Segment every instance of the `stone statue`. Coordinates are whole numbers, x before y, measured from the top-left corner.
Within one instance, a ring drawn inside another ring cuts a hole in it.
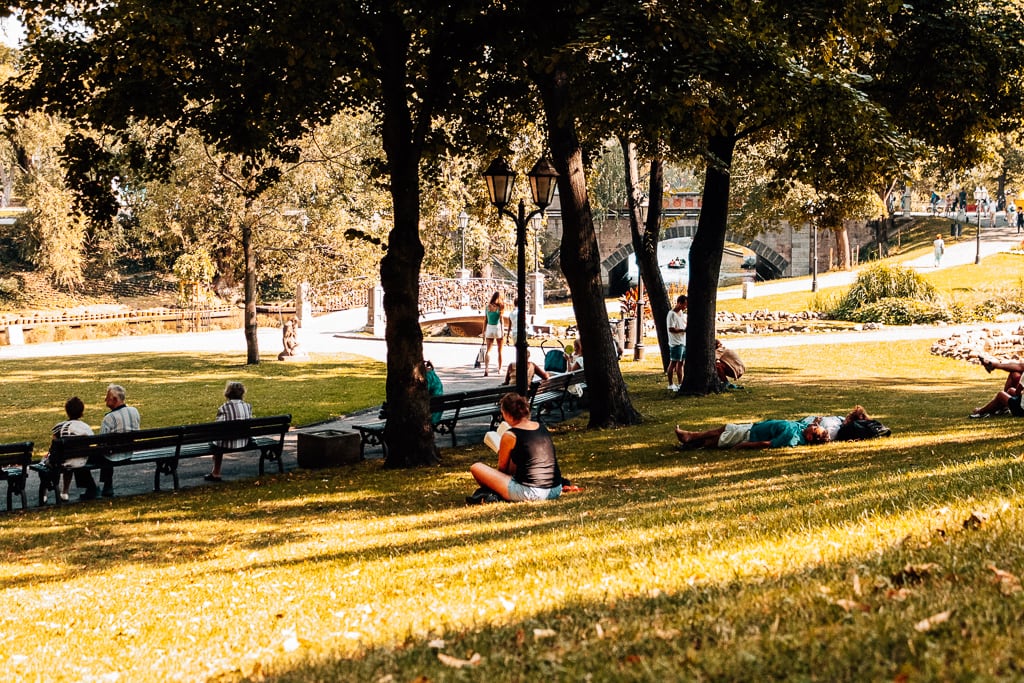
[[[282,332],[283,345],[284,349],[278,356],[278,360],[294,360],[300,358],[305,358],[305,352],[301,350],[298,338],[298,332],[299,322],[298,318],[293,316],[285,321]]]

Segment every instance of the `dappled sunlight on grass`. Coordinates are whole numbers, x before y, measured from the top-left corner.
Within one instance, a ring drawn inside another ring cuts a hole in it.
[[[584,417],[552,426],[563,473],[584,489],[543,504],[465,506],[462,499],[476,487],[467,470],[474,460],[493,462],[494,454],[478,443],[444,450],[441,467],[389,472],[373,461],[331,471],[303,471],[248,481],[10,515],[0,530],[0,587],[14,608],[0,615],[0,629],[16,644],[15,673],[25,680],[382,680],[500,680],[517,671],[532,679],[576,680],[596,671],[598,680],[734,680],[769,679],[890,680],[908,662],[923,680],[1002,679],[1024,638],[1017,597],[1001,595],[988,564],[1024,576],[1021,424],[1012,420],[967,421],[962,405],[993,390],[993,381],[968,365],[929,357],[926,342],[888,344],[871,352],[836,347],[825,379],[801,367],[801,349],[770,349],[747,352],[747,391],[696,399],[666,397],[659,375],[643,368],[628,377],[646,421],[635,427],[587,432]],[[676,450],[673,424],[714,426],[723,422],[844,412],[860,402],[895,431],[890,439],[766,451]],[[947,609],[956,614],[949,630],[915,631],[915,624]],[[453,669],[438,662],[437,651],[462,659],[481,653],[479,668]],[[891,355],[901,361],[888,373],[867,360]],[[987,516],[977,529],[963,526],[975,511]]]

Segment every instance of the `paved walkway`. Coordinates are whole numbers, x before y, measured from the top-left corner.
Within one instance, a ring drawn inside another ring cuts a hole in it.
[[[59,356],[154,352],[212,352],[245,354],[245,341],[240,329],[214,332],[158,335],[12,346],[0,346],[0,360]],[[301,332],[302,347],[309,353],[352,353],[385,362],[386,346],[383,340],[359,334],[366,322],[366,309],[315,317]],[[730,339],[729,346],[736,349],[935,338],[946,337],[954,332],[978,327],[974,326],[919,326],[886,328],[866,331],[795,335],[769,335]],[[473,365],[477,351],[476,344],[424,342],[424,356],[433,362],[448,390],[492,386],[504,377],[485,377]],[[298,432],[350,428],[352,423],[364,420],[380,408],[373,406],[348,416],[315,425],[300,426],[287,437],[284,460],[286,471],[296,469],[296,436]],[[124,467],[114,471],[117,496],[149,493],[152,489],[152,470],[145,467]],[[1021,241],[1014,228],[997,224],[996,228],[983,227],[982,257],[1017,247]],[[256,474],[257,460],[250,454],[230,454],[225,456],[223,472],[226,479],[250,479]],[[948,242],[940,269],[975,262],[976,242],[967,238],[959,242]],[[201,479],[210,467],[208,458],[182,461],[179,468],[182,487],[209,485]],[[757,283],[755,296],[785,292],[810,291],[810,277]],[[819,288],[849,285],[856,277],[856,272],[831,272],[818,275]],[[460,444],[481,439],[486,429],[486,420],[460,424]],[[268,328],[259,331],[260,349],[278,351],[281,347],[280,329]],[[929,253],[904,263],[923,272],[935,269],[933,255]],[[546,308],[548,318],[568,318],[573,316],[571,305]],[[739,298],[740,288],[719,291],[719,299]],[[35,504],[36,478],[30,478],[30,506]],[[533,347],[534,361],[542,361],[538,350]],[[368,457],[380,457],[379,448],[368,453]],[[611,302],[608,309],[617,314],[617,303]],[[508,348],[506,362],[512,358],[515,350]],[[657,354],[657,347],[650,347],[647,352]],[[1020,323],[1009,323],[1005,327],[1019,327]]]

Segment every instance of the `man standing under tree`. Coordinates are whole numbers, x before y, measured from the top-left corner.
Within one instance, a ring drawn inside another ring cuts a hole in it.
[[[677,299],[674,308],[667,314],[667,323],[669,354],[669,361],[667,372],[670,391],[677,391],[682,383],[684,361],[686,353],[686,343],[685,334],[687,323],[687,295],[680,295]],[[675,375],[676,381],[672,382]]]

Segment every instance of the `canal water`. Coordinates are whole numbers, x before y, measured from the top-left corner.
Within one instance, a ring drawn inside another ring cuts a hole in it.
[[[659,243],[658,250],[659,267],[666,287],[673,285],[685,287],[689,283],[690,249],[692,238],[686,237],[666,240]],[[737,284],[754,275],[754,269],[746,270],[742,267],[745,260],[749,261],[754,256],[753,252],[742,247],[731,247],[723,255],[719,284],[723,286]],[[638,269],[635,254],[631,254],[627,262],[625,278],[631,288],[636,286]]]

